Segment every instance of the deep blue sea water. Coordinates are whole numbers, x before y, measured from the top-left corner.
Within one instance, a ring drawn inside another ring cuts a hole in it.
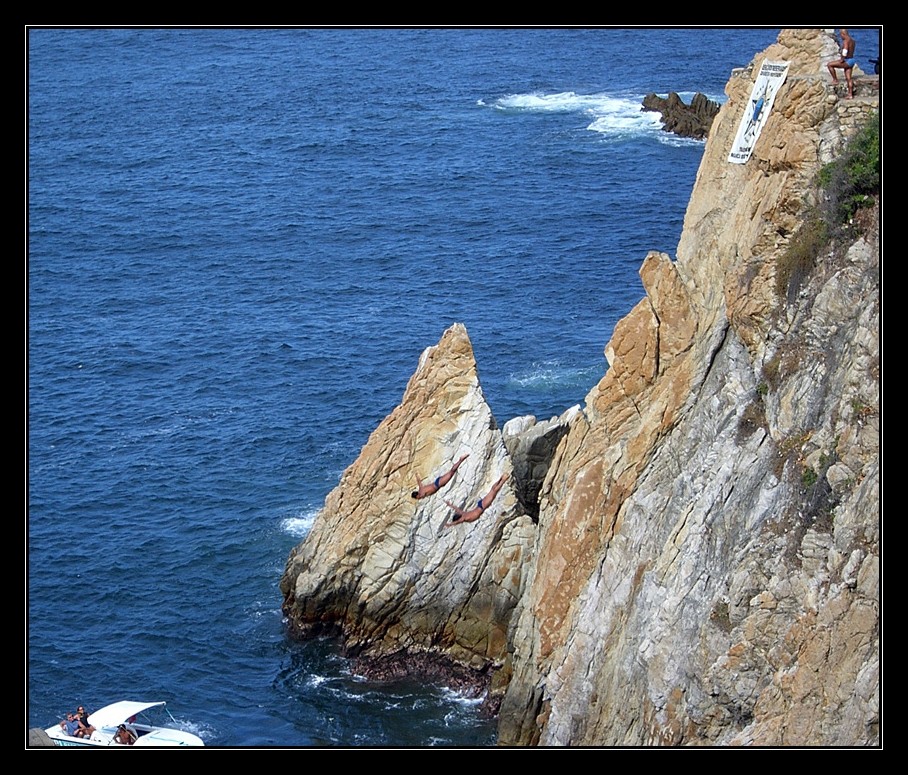
[[[355,676],[332,641],[292,642],[285,634],[278,584],[288,553],[305,535],[317,510],[378,423],[398,404],[421,353],[457,320],[468,326],[486,398],[500,425],[516,415],[554,416],[582,400],[606,369],[603,350],[617,321],[643,296],[637,270],[650,248],[673,254],[704,145],[662,133],[657,115],[639,111],[645,93],[702,93],[721,102],[729,74],[776,39],[776,29],[43,29],[28,30],[28,153],[27,726],[47,726],[80,703],[95,708],[121,698],[167,700],[177,718],[212,746],[487,746],[495,742],[494,723],[481,717],[477,704],[439,685],[370,683]],[[859,64],[868,72],[880,46],[877,32],[856,30]]]

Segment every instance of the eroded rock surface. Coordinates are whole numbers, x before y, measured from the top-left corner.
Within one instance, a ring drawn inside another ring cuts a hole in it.
[[[398,674],[407,663],[427,665],[435,657],[474,668],[480,681],[505,659],[509,615],[522,592],[535,525],[517,504],[512,463],[501,432],[481,392],[471,343],[464,327],[458,323],[445,332],[438,344],[425,350],[400,404],[372,434],[361,453],[329,495],[306,540],[293,551],[281,583],[286,612],[296,632],[303,634],[327,629],[340,631],[349,652],[358,656],[377,673]],[[453,513],[445,499],[463,507],[475,505],[502,473],[511,475],[499,495],[477,522],[445,528]],[[450,482],[434,495],[416,501],[410,496],[419,481],[434,480],[463,455],[468,455]]]
[[[707,137],[713,121],[719,110],[719,105],[701,93],[696,94],[689,105],[684,102],[677,93],[671,92],[666,99],[653,93],[647,95],[642,102],[643,110],[660,113],[664,130],[685,137],[701,140]]]
[[[399,406],[378,428],[329,496],[307,539],[291,554],[281,586],[291,627],[301,634],[329,625],[379,674],[440,670],[500,701],[499,742],[504,745],[877,745],[880,737],[880,243],[878,210],[864,211],[864,235],[847,248],[827,250],[800,284],[779,292],[776,274],[815,192],[813,177],[878,105],[878,95],[844,100],[831,89],[824,63],[835,57],[835,42],[820,30],[784,30],[776,43],[731,77],[705,147],[676,257],[650,251],[640,267],[646,295],[617,326],[604,351],[610,368],[580,405],[547,422],[515,417],[500,430],[483,398],[467,331],[457,324],[423,354]],[[747,165],[728,164],[727,155],[762,59],[789,61],[789,74]],[[494,505],[475,523],[445,530],[446,498],[465,505],[486,492],[503,471],[511,475]],[[409,498],[417,477],[433,479],[465,452],[470,456],[444,491],[418,503]]]

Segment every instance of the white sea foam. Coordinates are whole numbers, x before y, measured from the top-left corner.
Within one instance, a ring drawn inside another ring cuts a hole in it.
[[[509,378],[509,382],[523,388],[534,390],[548,390],[554,387],[565,386],[592,387],[603,372],[603,368],[587,367],[566,367],[558,361],[547,361],[539,363],[532,363],[527,371],[519,373],[512,373]]]
[[[310,509],[310,510],[282,519],[280,525],[281,529],[286,533],[297,538],[302,538],[306,536],[311,528],[318,513],[318,509]]]
[[[618,97],[602,93],[584,95],[568,91],[551,94],[534,93],[508,95],[492,102],[492,106],[500,110],[559,113],[580,113],[593,118],[586,128],[590,131],[597,132],[607,137],[623,137],[641,135],[653,136],[661,142],[676,144],[698,142],[662,132],[661,116],[656,112],[642,110],[642,98]],[[681,99],[689,105],[694,96],[695,92],[678,92]],[[721,104],[727,97],[707,97]],[[668,97],[667,93],[658,96]],[[487,104],[480,100],[481,105]]]
[[[625,137],[631,135],[652,135],[661,130],[662,126],[660,117],[658,113],[640,110],[638,106],[634,111],[617,108],[596,117],[587,127],[588,131],[593,131],[609,137]]]
[[[174,717],[177,726],[180,730],[194,734],[204,740],[211,739],[215,737],[214,731],[209,725]]]
[[[442,694],[446,702],[453,703],[460,707],[479,707],[483,701],[482,697],[467,696],[449,687],[442,687]],[[450,712],[445,719],[451,718]]]
[[[671,132],[661,132],[657,139],[661,144],[673,147],[677,147],[703,145],[704,141],[692,138],[680,136]]]
[[[598,111],[615,99],[604,94],[580,95],[571,91],[552,94],[533,93],[509,95],[498,99],[494,104],[498,109],[520,109],[536,111],[559,112],[574,112],[588,110]]]
[[[587,126],[588,130],[611,136],[622,136],[653,133],[662,127],[658,114],[641,110],[641,100],[627,97],[618,97],[602,93],[584,95],[570,91],[551,94],[534,93],[509,95],[494,101],[494,107],[501,110],[516,110],[534,112],[563,113],[578,113],[593,119]]]

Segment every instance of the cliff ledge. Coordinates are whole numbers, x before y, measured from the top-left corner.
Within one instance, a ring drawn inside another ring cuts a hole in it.
[[[697,745],[866,746],[880,743],[880,245],[878,209],[865,210],[862,237],[825,249],[799,284],[779,293],[779,265],[805,218],[819,168],[839,154],[850,134],[879,106],[879,92],[859,85],[856,99],[846,100],[832,90],[824,63],[835,56],[835,42],[819,30],[783,30],[776,43],[731,77],[705,148],[675,258],[651,251],[640,267],[646,295],[617,326],[605,350],[610,367],[580,405],[544,422],[516,417],[500,428],[484,399],[468,334],[458,323],[423,353],[398,407],[380,424],[327,499],[309,535],[291,554],[281,582],[285,613],[295,634],[336,631],[367,671],[446,670],[485,695],[499,715],[500,745],[591,746]],[[748,163],[729,164],[729,152],[763,59],[790,63]],[[464,504],[488,490],[502,472],[510,476],[492,506],[473,524],[443,527],[451,512],[442,499]],[[464,453],[470,454],[441,492],[418,501],[410,497],[417,478],[432,481]]]

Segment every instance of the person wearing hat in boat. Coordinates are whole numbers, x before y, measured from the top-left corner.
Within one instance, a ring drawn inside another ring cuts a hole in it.
[[[132,745],[136,739],[135,735],[123,724],[119,724],[117,731],[114,736],[114,740],[118,743],[124,745]]]

